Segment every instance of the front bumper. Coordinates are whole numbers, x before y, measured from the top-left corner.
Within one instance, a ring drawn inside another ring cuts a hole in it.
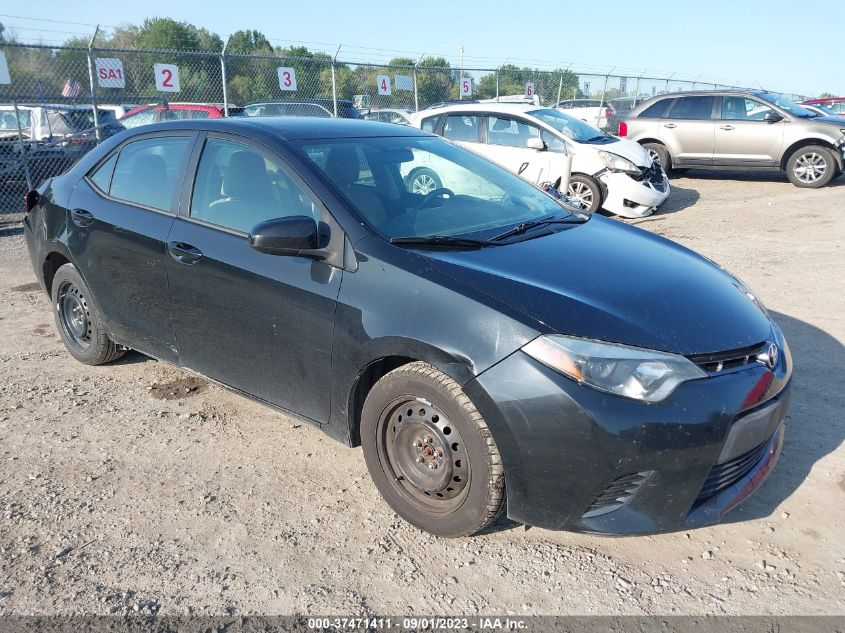
[[[663,179],[655,183],[647,179],[639,181],[624,173],[606,171],[599,176],[599,180],[603,183],[607,193],[602,206],[607,211],[626,218],[638,218],[648,216],[667,199],[670,193],[669,179],[663,174]]]
[[[646,534],[692,528],[715,523],[762,484],[777,461],[783,443],[784,419],[788,408],[791,359],[784,355],[772,372],[761,364],[682,384],[665,402],[650,405],[602,393],[577,383],[552,370],[519,351],[471,381],[466,388],[493,433],[505,467],[509,518],[542,528],[613,534]]]

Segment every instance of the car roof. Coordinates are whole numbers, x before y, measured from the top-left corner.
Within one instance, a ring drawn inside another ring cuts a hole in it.
[[[431,137],[435,135],[410,127],[359,119],[283,116],[279,117],[238,117],[218,119],[201,119],[163,122],[132,128],[130,134],[169,130],[197,130],[227,132],[247,134],[251,131],[271,134],[279,139],[292,141],[326,139],[386,137]]]
[[[478,112],[503,113],[526,113],[544,108],[544,106],[538,106],[534,104],[514,103],[500,103],[490,102],[484,103],[475,102],[464,104],[452,104],[430,108],[420,112],[421,116],[424,113],[426,117],[431,116],[445,112]]]

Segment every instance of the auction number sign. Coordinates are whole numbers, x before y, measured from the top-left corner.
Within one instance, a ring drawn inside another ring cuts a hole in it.
[[[378,94],[381,95],[387,96],[391,95],[391,81],[389,75],[377,75],[377,82]]]
[[[99,86],[105,88],[125,88],[125,76],[122,61],[117,58],[95,58],[96,73]]]
[[[154,67],[156,90],[163,92],[180,92],[179,70],[177,65],[173,64],[156,63]]]
[[[297,91],[297,86],[295,69],[291,67],[278,67],[279,86],[282,91]]]
[[[460,92],[461,97],[467,97],[472,96],[472,79],[469,77],[462,77],[461,79]]]
[[[0,51],[0,84],[11,84],[9,69],[6,58],[4,52]]]
[[[535,95],[535,86],[533,82],[529,82],[525,84],[525,96],[529,98],[533,98]]]

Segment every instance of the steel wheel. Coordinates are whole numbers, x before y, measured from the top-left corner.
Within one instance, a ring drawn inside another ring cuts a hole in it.
[[[421,399],[410,399],[406,397],[395,401],[383,411],[379,424],[379,453],[382,463],[390,470],[388,474],[395,489],[412,505],[423,506],[429,513],[445,514],[454,511],[463,502],[470,480],[470,466],[463,439],[457,428],[440,409]]]
[[[828,162],[826,158],[818,153],[814,152],[808,152],[801,155],[793,164],[793,172],[797,180],[806,184],[813,184],[824,178],[829,168]]]
[[[415,194],[426,195],[430,193],[439,186],[431,175],[424,173],[418,175],[412,180],[411,187],[411,192]]]
[[[593,192],[587,184],[583,182],[578,181],[576,182],[571,182],[568,191],[568,197],[574,201],[583,209],[589,209],[592,207],[594,200]]]
[[[55,308],[58,314],[58,321],[65,335],[65,340],[76,347],[81,351],[85,351],[90,347],[92,340],[91,317],[89,308],[85,297],[77,286],[67,281],[60,286],[57,296]]]

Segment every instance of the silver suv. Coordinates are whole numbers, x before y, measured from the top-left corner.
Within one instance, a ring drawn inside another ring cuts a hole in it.
[[[668,171],[673,168],[784,170],[792,183],[799,187],[820,188],[842,174],[845,148],[845,121],[823,120],[814,113],[774,93],[753,91],[709,91],[678,93],[656,96],[638,106],[619,124],[618,135],[637,141]]]

